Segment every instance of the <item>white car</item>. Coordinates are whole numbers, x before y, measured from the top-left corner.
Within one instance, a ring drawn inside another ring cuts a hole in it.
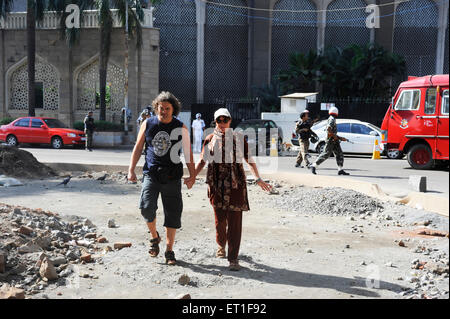
[[[380,153],[384,153],[383,146],[381,143],[381,129],[372,124],[369,123],[351,119],[336,119],[338,134],[338,136],[347,138],[351,143],[347,142],[341,142],[341,147],[344,153],[349,153],[372,154],[373,152],[375,140],[378,140],[378,144],[380,147]],[[311,129],[319,136],[319,142],[310,145],[310,150],[320,153],[324,149],[327,136],[327,120],[324,120],[313,125]]]

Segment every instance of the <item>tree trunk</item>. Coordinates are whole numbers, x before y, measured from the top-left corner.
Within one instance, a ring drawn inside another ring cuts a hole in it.
[[[102,63],[100,61],[99,71],[99,75],[100,95],[100,115],[99,120],[104,121],[106,120],[106,85],[107,71],[106,67],[102,67]],[[104,60],[101,58],[102,56],[100,53],[100,60]]]
[[[106,83],[107,75],[108,53],[106,49],[105,51],[106,40],[104,36],[104,31],[101,27],[100,33],[101,37],[100,42],[99,68],[99,75],[100,97],[100,113],[99,120],[106,121]]]
[[[27,3],[27,51],[28,73],[28,116],[35,116],[35,53],[36,49],[35,44],[35,26],[36,22],[35,15],[35,7],[32,0],[28,0]]]

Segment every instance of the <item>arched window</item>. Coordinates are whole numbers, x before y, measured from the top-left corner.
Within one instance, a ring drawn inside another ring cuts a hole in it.
[[[288,58],[290,53],[297,52],[306,53],[310,50],[317,51],[317,12],[292,12],[276,11],[273,13],[272,34],[272,44],[271,71],[272,77],[278,74],[280,70],[286,69],[289,64]],[[274,10],[295,10],[316,11],[316,6],[309,0],[280,0],[274,5]]]
[[[35,64],[35,71],[36,93],[38,100],[36,100],[36,106],[41,107],[45,110],[59,110],[59,90],[60,80],[57,68],[48,63],[40,57],[36,57]],[[28,110],[28,64],[25,59],[23,63],[12,72],[9,78],[9,104],[8,108],[12,110]]]
[[[196,102],[196,66],[197,38],[196,15],[195,1],[175,0],[163,1],[155,6],[154,15],[155,19],[154,26],[160,29],[160,57],[159,80],[159,87],[160,91],[170,91],[180,100],[183,105],[189,105]]]
[[[365,10],[367,3],[362,0],[336,0],[331,2],[327,9],[326,20],[325,43],[325,47],[331,47],[335,46],[343,48],[353,44],[364,45],[370,43],[370,29],[366,27],[366,20],[367,16]],[[350,8],[360,8],[362,9],[342,10],[340,9],[348,9]]]
[[[436,73],[436,53],[438,30],[438,9],[434,2],[429,0],[410,0],[410,1],[399,4],[396,10],[393,46],[393,51],[398,54],[405,57],[407,69],[407,75],[416,76],[422,76]]]
[[[204,95],[205,101],[211,101],[222,98],[238,98],[247,96],[248,60],[248,24],[247,9],[219,6],[208,3],[206,9],[205,44],[205,70]],[[247,6],[246,1],[236,0],[210,0],[210,2],[215,2],[237,6]]]
[[[85,111],[98,109],[100,105],[99,70],[99,60],[97,59],[79,71],[77,79],[77,100],[76,109]],[[124,104],[124,96],[125,75],[123,70],[114,64],[109,63],[107,69],[106,92],[106,107],[108,110],[117,112],[121,110]]]

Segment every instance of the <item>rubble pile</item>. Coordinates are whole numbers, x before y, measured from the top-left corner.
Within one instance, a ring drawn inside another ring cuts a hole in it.
[[[107,242],[106,237],[96,235],[96,228],[90,220],[76,216],[71,216],[69,221],[63,221],[57,214],[39,209],[31,209],[3,204],[0,203],[0,282],[4,283],[0,290],[0,298],[12,298],[36,294],[50,285],[62,286],[67,284],[66,277],[72,274],[74,264],[97,262],[102,262],[100,253],[102,249],[98,244]]]
[[[19,149],[15,147],[0,145],[0,175],[4,175],[12,177],[25,178],[29,179],[50,177],[57,175],[52,169],[41,163],[29,152]]]

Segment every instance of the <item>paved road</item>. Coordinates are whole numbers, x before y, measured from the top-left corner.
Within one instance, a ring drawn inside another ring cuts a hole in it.
[[[344,168],[352,175],[344,178],[351,178],[376,183],[385,191],[394,196],[406,196],[411,190],[408,184],[409,175],[422,175],[427,177],[428,191],[437,195],[449,197],[449,173],[448,169],[442,170],[434,170],[420,171],[411,169],[406,160],[392,160],[386,159],[376,160],[372,160],[367,156],[346,156]],[[99,149],[92,152],[88,152],[84,150],[74,149],[55,150],[48,148],[39,148],[22,148],[33,154],[40,162],[47,163],[69,163],[86,164],[119,165],[128,166],[131,153],[131,149],[121,149],[117,150],[105,149]],[[294,172],[310,174],[306,168],[294,168],[295,157],[280,157],[276,158],[268,157],[259,157],[257,161],[258,166],[262,172],[271,173],[279,171],[288,172]],[[333,176],[337,174],[336,163],[333,157],[321,164],[318,170],[318,174]],[[138,165],[143,166],[142,157]],[[193,157],[198,160],[198,153]],[[313,158],[317,155],[313,153]]]

